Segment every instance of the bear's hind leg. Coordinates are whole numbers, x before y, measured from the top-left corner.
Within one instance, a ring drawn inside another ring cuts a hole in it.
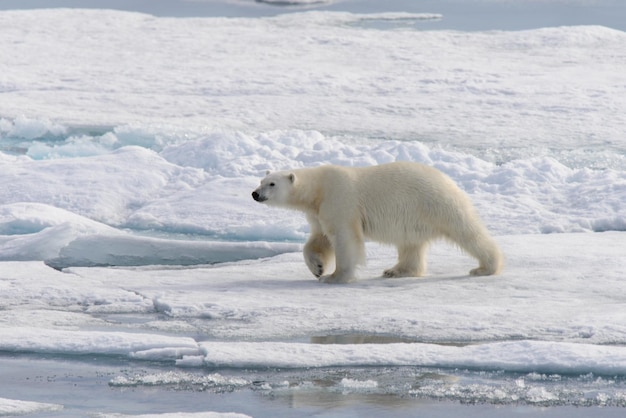
[[[479,261],[479,266],[470,271],[470,276],[484,276],[497,274],[501,271],[503,263],[503,257],[497,245],[493,239],[485,229],[475,227],[474,230],[464,231],[456,237],[451,238],[468,253]]]
[[[415,244],[398,246],[398,261],[395,266],[383,272],[383,277],[388,278],[413,277],[418,277],[425,274],[426,264],[425,256],[427,247],[427,243],[421,243],[419,244]]]
[[[323,275],[324,271],[331,261],[334,254],[332,246],[330,242],[324,234],[312,234],[305,245],[303,251],[305,262],[307,266],[314,276],[318,278]]]

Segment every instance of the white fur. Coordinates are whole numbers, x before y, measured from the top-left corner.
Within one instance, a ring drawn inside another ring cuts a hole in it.
[[[436,238],[444,238],[454,242],[479,261],[479,266],[469,272],[472,276],[497,274],[503,265],[500,251],[481,221],[466,194],[448,177],[434,168],[417,163],[397,162],[372,167],[352,168],[330,165],[267,174],[253,194],[255,200],[272,205],[304,211],[310,226],[311,234],[304,248],[305,261],[310,271],[324,283],[344,283],[354,280],[356,265],[365,261],[364,242],[366,238],[376,241],[395,245],[398,250],[398,263],[383,273],[384,277],[422,276],[426,271],[425,254],[429,243]],[[332,274],[323,277],[326,268],[331,264],[334,255],[336,268]]]

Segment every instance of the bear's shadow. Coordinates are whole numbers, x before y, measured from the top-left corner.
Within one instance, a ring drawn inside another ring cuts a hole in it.
[[[454,282],[464,280],[476,279],[475,277],[468,275],[448,276],[450,275],[443,275],[439,276],[408,277],[396,278],[387,278],[379,276],[364,277],[354,282],[348,283],[351,285],[365,285],[368,287],[408,287],[421,286],[427,284],[447,282]]]
[[[322,283],[314,278],[271,279],[247,280],[239,282],[241,286],[247,286],[265,288],[314,289],[324,286],[332,287],[334,286],[362,288],[380,288],[385,287],[389,288],[398,287],[415,287],[433,283],[452,282],[467,280],[474,280],[477,278],[469,275],[447,276],[404,277],[402,278],[385,278],[381,276],[370,276],[362,275],[359,279],[348,283],[337,284]]]

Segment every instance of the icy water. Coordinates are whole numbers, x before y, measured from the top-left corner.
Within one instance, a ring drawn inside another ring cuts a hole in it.
[[[235,411],[255,417],[274,417],[413,416],[446,417],[454,416],[485,417],[516,416],[568,417],[622,417],[626,401],[623,395],[626,385],[625,380],[599,376],[566,376],[401,367],[369,368],[339,368],[283,371],[279,370],[227,370],[185,371],[166,364],[135,362],[113,358],[75,357],[2,354],[0,358],[2,373],[0,392],[5,397],[62,405],[62,409],[48,409],[28,415],[36,417],[80,417],[113,414],[188,413],[210,411],[225,413]]]

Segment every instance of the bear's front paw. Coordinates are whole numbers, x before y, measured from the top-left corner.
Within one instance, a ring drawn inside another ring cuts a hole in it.
[[[386,269],[388,270],[384,270],[383,275],[384,278],[395,278],[399,277],[397,273],[394,269]]]
[[[322,260],[318,254],[311,253],[305,256],[305,262],[307,266],[312,273],[315,277],[320,278],[324,271],[324,264]]]

